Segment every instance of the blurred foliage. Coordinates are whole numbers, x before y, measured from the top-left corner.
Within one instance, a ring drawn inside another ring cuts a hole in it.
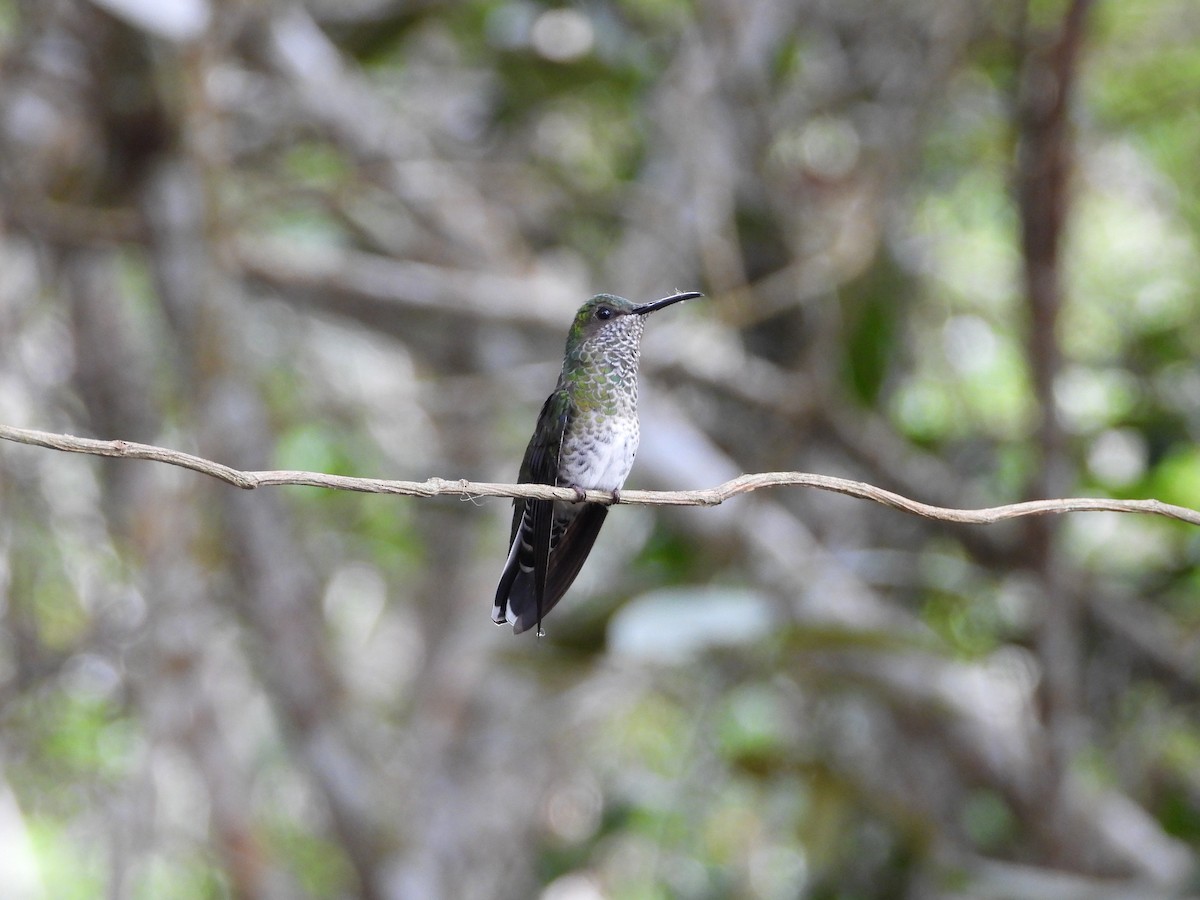
[[[1070,172],[1050,410],[1039,405],[1017,183],[1031,151],[1018,114],[1065,17],[1068,2],[633,0],[608,5],[307,0],[296,4],[0,1],[0,339],[0,422],[170,445],[236,465],[384,477],[510,479],[554,370],[573,305],[600,289],[641,297],[696,287],[711,296],[648,328],[640,487],[689,488],[769,466],[858,477],[933,503],[967,507],[1025,499],[1050,477],[1069,494],[1151,498],[1200,509],[1200,14],[1190,0],[1093,4],[1067,120]],[[875,505],[784,490],[698,511],[616,508],[584,573],[538,640],[497,632],[486,619],[508,529],[508,505],[268,488],[246,494],[146,463],[85,462],[6,443],[0,453],[0,894],[8,898],[525,898],[555,900],[1179,897],[1194,889],[1200,856],[1200,533],[1178,522],[1109,513],[983,529],[917,520]]]

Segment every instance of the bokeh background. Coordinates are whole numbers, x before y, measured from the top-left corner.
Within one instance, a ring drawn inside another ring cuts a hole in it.
[[[0,0],[0,423],[161,444],[248,469],[295,468],[364,476],[512,481],[577,304],[600,290],[644,300],[694,288],[710,296],[652,319],[643,349],[643,445],[630,488],[706,488],[745,471],[797,470],[859,478],[928,502],[964,507],[1068,495],[1151,497],[1200,508],[1200,7],[1191,0],[720,0],[553,4],[521,0]],[[1200,890],[1200,530],[1160,518],[1091,513],[975,528],[931,521],[848,498],[792,489],[759,492],[711,509],[616,508],[587,567],[539,640],[493,626],[488,609],[506,550],[509,502],[400,498],[289,487],[246,492],[158,463],[106,460],[0,444],[0,892],[6,900],[261,898],[656,900],[663,898],[1168,898]]]

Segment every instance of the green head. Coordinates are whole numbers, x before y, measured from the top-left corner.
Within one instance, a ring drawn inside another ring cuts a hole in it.
[[[586,301],[577,312],[570,331],[567,343],[568,353],[587,344],[620,345],[632,342],[635,346],[640,339],[646,315],[657,310],[678,302],[703,296],[700,292],[685,292],[675,294],[650,303],[636,304],[624,298],[609,294],[599,294]]]

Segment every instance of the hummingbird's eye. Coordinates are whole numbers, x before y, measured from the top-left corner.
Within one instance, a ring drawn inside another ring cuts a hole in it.
[[[598,319],[605,320],[609,319],[613,316],[614,312],[610,307],[599,307],[596,312],[596,316]]]

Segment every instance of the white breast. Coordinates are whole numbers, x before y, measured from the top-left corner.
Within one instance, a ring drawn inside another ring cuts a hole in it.
[[[639,442],[639,428],[636,418],[621,418],[606,423],[606,427],[594,427],[586,429],[581,436],[562,448],[563,457],[560,461],[560,467],[565,483],[587,489],[619,490],[630,473]]]

